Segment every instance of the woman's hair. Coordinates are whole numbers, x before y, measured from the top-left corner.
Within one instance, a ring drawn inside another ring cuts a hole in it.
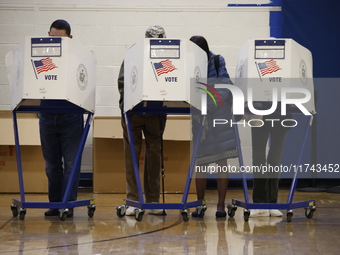
[[[202,36],[195,35],[190,38],[190,41],[194,42],[196,44],[207,53],[207,57],[209,61],[210,56],[210,52],[208,44],[205,38]]]
[[[69,36],[71,35],[71,28],[69,23],[65,20],[60,19],[55,21],[51,24],[50,28],[50,32],[52,28],[54,28],[60,30],[65,30],[68,37]]]

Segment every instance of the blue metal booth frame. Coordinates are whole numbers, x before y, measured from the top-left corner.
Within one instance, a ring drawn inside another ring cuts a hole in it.
[[[14,218],[18,216],[20,220],[25,220],[26,208],[46,208],[59,209],[59,218],[62,222],[67,218],[68,208],[84,206],[88,206],[88,216],[93,217],[95,209],[96,208],[94,199],[81,200],[77,201],[68,201],[74,180],[81,163],[81,158],[90,127],[91,121],[93,117],[93,113],[88,111],[65,100],[42,100],[37,104],[30,103],[30,100],[23,100],[12,112],[17,160],[20,195],[21,200],[14,198],[11,207]],[[58,114],[62,113],[83,114],[87,114],[87,118],[82,135],[81,139],[71,173],[62,202],[26,202],[25,195],[21,156],[18,129],[17,114],[21,112],[26,113],[43,113]]]

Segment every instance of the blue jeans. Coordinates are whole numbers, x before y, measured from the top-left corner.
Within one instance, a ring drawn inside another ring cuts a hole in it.
[[[43,113],[39,115],[40,138],[43,154],[46,164],[46,173],[48,180],[48,194],[50,202],[61,202],[63,198],[70,176],[81,138],[84,126],[83,114],[47,114]],[[79,182],[80,170],[80,163],[79,166],[76,170],[76,173],[74,181],[68,201],[76,201]]]

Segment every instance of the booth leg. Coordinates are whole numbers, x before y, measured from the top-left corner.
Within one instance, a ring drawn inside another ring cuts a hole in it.
[[[236,136],[237,149],[239,162],[240,168],[244,166],[243,156],[242,154],[241,143],[239,135],[239,132],[237,124],[235,126],[234,124],[235,138]],[[248,187],[247,184],[245,172],[241,171],[242,180],[245,203],[249,203]],[[233,119],[235,124],[237,122],[235,116]]]
[[[298,158],[297,165],[298,167],[301,163],[303,154],[308,137],[311,127],[313,120],[313,115],[311,115],[308,123],[307,124],[306,130],[302,145],[301,146],[300,153]],[[293,178],[290,190],[288,197],[287,203],[290,204],[291,204],[293,199],[297,183],[297,175],[298,173],[297,168],[294,174],[294,178]]]
[[[87,121],[86,122],[82,135],[78,148],[74,163],[72,167],[72,169],[70,177],[68,181],[64,196],[63,197],[62,203],[66,203],[68,202],[75,178],[76,174],[79,174],[82,155],[86,141],[87,136],[90,128],[90,123],[92,119],[93,115],[93,113],[88,113]]]
[[[24,202],[25,202],[25,198],[24,183],[23,176],[22,163],[20,145],[19,140],[18,127],[16,114],[16,110],[13,110],[12,115],[13,119],[13,123],[15,139],[15,143],[17,162],[18,172],[19,184],[21,201]]]
[[[195,165],[198,147],[199,145],[200,138],[202,134],[205,119],[205,115],[202,115],[200,119],[200,126],[198,131],[197,140],[195,141],[194,142],[193,152],[191,158],[190,165],[187,176],[186,182],[182,199],[182,203],[185,204],[187,201],[189,191],[190,187],[191,181],[192,176]]]

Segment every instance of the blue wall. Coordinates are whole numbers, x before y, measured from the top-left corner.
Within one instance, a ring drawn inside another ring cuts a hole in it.
[[[340,163],[340,82],[340,45],[340,0],[282,0],[282,37],[287,38],[292,38],[300,44],[307,48],[312,52],[313,58],[313,71],[315,79],[314,85],[317,97],[316,100],[316,133],[315,137],[316,147],[316,154],[312,158],[312,143],[310,139],[304,158],[304,162],[309,163],[331,164]],[[287,162],[295,155],[294,144],[301,136],[301,131],[297,130],[291,130],[288,135],[282,161]],[[340,173],[335,174],[328,174],[328,178],[335,178],[340,179]],[[321,177],[319,173],[317,177]]]

